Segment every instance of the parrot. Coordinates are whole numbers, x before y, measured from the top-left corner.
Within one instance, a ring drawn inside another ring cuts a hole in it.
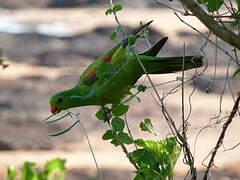
[[[157,54],[167,41],[168,37],[165,37],[161,39],[155,44],[142,53],[137,54],[130,51],[131,47],[133,47],[137,39],[142,36],[142,32],[153,22],[151,21],[141,27],[133,33],[126,37],[119,43],[106,52],[95,61],[87,67],[80,77],[79,81],[73,88],[59,92],[52,96],[49,101],[51,113],[54,115],[61,111],[76,107],[85,106],[104,106],[108,104],[117,105],[130,93],[130,89],[134,86],[138,79],[147,72],[149,74],[161,74],[178,72],[183,70],[183,58],[184,60],[184,71],[187,70],[200,67],[203,65],[203,56],[198,55],[194,56],[158,57]],[[144,66],[146,71],[144,71],[140,63]]]

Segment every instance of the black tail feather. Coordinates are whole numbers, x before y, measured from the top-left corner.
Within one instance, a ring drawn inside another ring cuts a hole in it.
[[[149,49],[146,51],[140,54],[140,55],[151,56],[156,56],[158,53],[162,48],[164,46],[168,39],[168,37],[165,37],[160,40],[154,45]]]
[[[178,72],[183,70],[183,57],[166,57],[168,58],[154,57],[157,59],[153,60],[149,60],[145,61],[145,60],[142,61],[147,70],[150,74],[161,74]],[[184,70],[187,70],[197,68],[202,66],[203,64],[203,60],[202,62],[203,56],[187,56],[185,57]]]
[[[139,34],[141,34],[143,29],[149,26],[153,21],[152,19],[151,21],[150,21],[147,23],[138,28],[133,34],[139,36],[141,35]]]
[[[145,28],[149,26],[153,21],[152,19],[151,21],[150,21],[147,23],[138,28],[135,32],[131,33],[134,35],[138,38],[141,34],[144,29]],[[125,47],[128,45],[128,37],[126,38],[122,41],[122,46]]]

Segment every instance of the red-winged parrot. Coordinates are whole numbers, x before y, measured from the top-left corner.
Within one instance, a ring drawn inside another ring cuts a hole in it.
[[[163,38],[145,52],[137,55],[129,51],[129,47],[134,44],[136,40],[140,35],[143,29],[149,25],[153,21],[150,21],[134,33],[124,39],[118,44],[109,50],[90,65],[87,68],[82,74],[78,83],[72,88],[58,93],[52,96],[49,102],[51,107],[51,111],[54,115],[62,110],[64,110],[75,107],[93,105],[102,106],[108,104],[118,104],[129,92],[132,87],[143,74],[145,74],[139,62],[139,59],[149,74],[156,74],[171,73],[179,71],[182,71],[183,58],[182,56],[174,57],[156,57],[159,51],[167,41],[167,37]],[[184,71],[202,66],[202,56],[185,56]]]

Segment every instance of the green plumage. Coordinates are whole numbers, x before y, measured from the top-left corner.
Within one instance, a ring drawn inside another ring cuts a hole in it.
[[[144,53],[137,55],[128,52],[128,37],[120,43],[101,56],[86,69],[81,76],[77,85],[71,89],[57,93],[50,100],[51,110],[54,114],[63,110],[75,107],[90,105],[95,105],[116,104],[121,101],[135,83],[144,73],[138,61],[139,58],[149,74],[158,74],[178,72],[182,70],[183,58],[182,56],[178,57],[155,57],[167,40],[167,38],[162,39]],[[184,69],[186,70],[202,66],[202,56],[185,56]],[[139,36],[143,27],[130,37],[134,36],[139,37]],[[144,27],[148,26],[152,22],[148,22]]]

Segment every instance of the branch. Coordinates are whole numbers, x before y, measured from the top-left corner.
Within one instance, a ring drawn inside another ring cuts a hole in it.
[[[203,37],[211,43],[216,47],[222,51],[228,56],[237,64],[238,64],[238,60],[237,60],[223,48],[222,47],[218,45],[209,38],[209,34],[208,36],[206,36],[201,32],[190,24],[186,22],[175,12],[174,13],[179,19],[179,20],[191,28],[195,31],[197,32]]]
[[[123,144],[119,145],[121,146],[122,150],[123,151],[130,162],[136,169],[137,170],[139,170],[139,168],[135,161],[132,159],[125,145]],[[115,131],[112,127],[110,123],[111,117],[110,113],[109,115],[110,112],[106,112],[104,108],[103,106],[104,118],[105,118],[105,122],[107,122],[113,133]],[[141,172],[140,174],[142,175]]]
[[[238,110],[239,103],[240,99],[240,92],[238,92],[238,96],[236,101],[234,105],[230,115],[227,121],[224,123],[222,132],[221,133],[217,142],[217,143],[214,148],[212,152],[212,155],[207,167],[206,171],[205,172],[203,180],[207,180],[208,178],[208,174],[210,170],[210,169],[213,165],[214,161],[214,159],[219,148],[222,144],[223,140],[225,136],[226,131],[228,127],[232,121],[233,118]]]
[[[235,47],[239,50],[240,50],[240,36],[227,29],[226,29],[221,26],[210,16],[193,0],[179,0],[182,4],[186,6],[199,20],[211,31],[220,38],[224,41]]]

